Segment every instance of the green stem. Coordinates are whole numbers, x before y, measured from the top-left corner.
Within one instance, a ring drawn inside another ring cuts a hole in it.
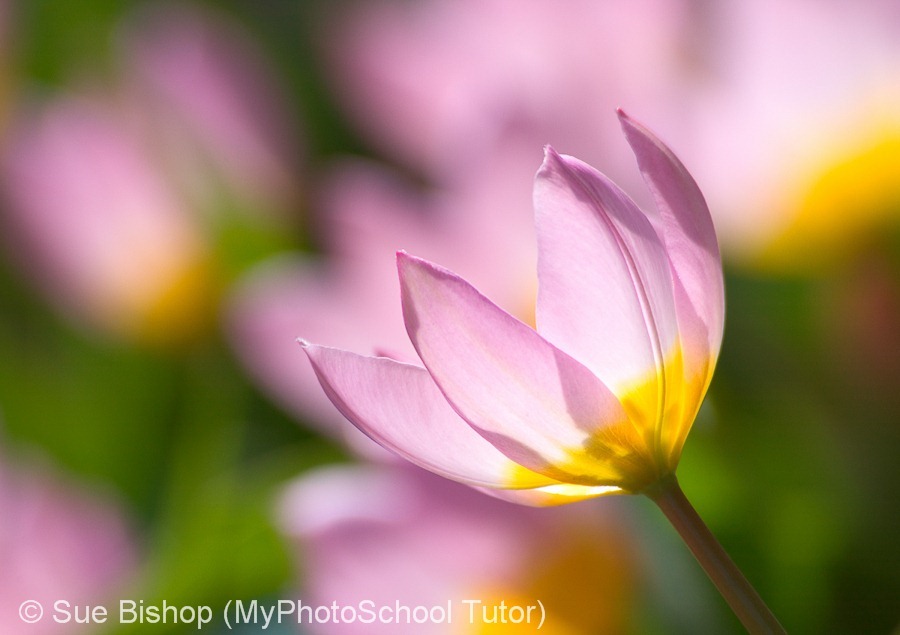
[[[685,496],[673,474],[664,478],[643,493],[656,503],[678,532],[701,566],[744,626],[751,635],[771,635],[787,633],[713,535]]]

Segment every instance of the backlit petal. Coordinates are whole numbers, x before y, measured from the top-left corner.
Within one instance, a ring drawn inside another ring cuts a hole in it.
[[[595,169],[574,158],[557,154],[552,148],[547,148],[545,160],[536,177],[534,195],[539,249],[537,327],[542,335],[586,365],[622,399],[641,385],[641,400],[633,400],[629,413],[637,426],[651,436],[662,416],[666,394],[663,367],[675,354],[676,328],[671,276],[663,243],[649,219],[624,192]]]
[[[481,437],[454,412],[425,369],[386,358],[366,357],[337,349],[302,343],[325,392],[346,418],[375,441],[420,466],[454,480],[484,487],[522,487],[529,488],[556,483],[551,479],[531,472],[514,463]]]
[[[722,339],[724,324],[724,292],[721,262],[715,231],[707,205],[696,183],[675,155],[649,131],[620,111],[619,116],[627,139],[635,154],[644,179],[653,194],[660,216],[666,250],[671,263],[677,319],[683,359],[680,382],[679,411],[670,407],[669,423],[663,431],[662,444],[667,452],[677,454],[683,444],[712,376]]]
[[[583,365],[545,340],[532,329],[493,304],[465,281],[454,274],[425,261],[400,253],[398,257],[402,291],[403,311],[408,333],[428,371],[457,412],[504,454],[525,467],[560,480],[592,485],[599,484],[591,474],[559,473],[559,465],[571,462],[570,451],[589,445],[593,435],[612,426],[629,425],[620,403],[604,384]]]
[[[637,158],[640,169],[649,188],[653,194],[661,216],[665,245],[674,273],[678,327],[686,350],[694,356],[704,353],[706,357],[716,359],[721,343],[724,324],[724,290],[721,261],[715,232],[709,210],[698,186],[677,157],[648,130],[620,111],[620,119],[627,138]],[[685,362],[690,368],[704,360],[690,359]],[[712,375],[711,365],[706,373]]]

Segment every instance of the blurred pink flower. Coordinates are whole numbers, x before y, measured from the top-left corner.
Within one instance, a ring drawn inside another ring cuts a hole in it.
[[[735,259],[756,259],[787,231],[792,235],[777,258],[785,264],[797,264],[805,259],[818,263],[857,238],[859,227],[873,223],[900,200],[900,66],[900,15],[896,3],[875,1],[848,3],[837,0],[800,0],[788,3],[764,0],[751,3],[707,3],[709,36],[702,51],[711,70],[688,96],[695,121],[673,132],[711,204],[725,252]],[[860,166],[850,178],[859,185],[831,187],[830,174],[854,162]]]
[[[192,7],[145,8],[121,29],[122,79],[105,92],[92,91],[93,98],[58,96],[39,109],[27,103],[13,125],[2,165],[7,214],[5,239],[26,272],[36,278],[50,300],[83,323],[122,336],[165,343],[185,341],[210,326],[221,289],[235,268],[245,265],[228,259],[245,257],[225,242],[238,232],[258,231],[264,236],[283,226],[296,192],[295,137],[266,67],[247,35],[215,13]],[[249,212],[250,220],[235,220],[235,212]]]
[[[425,368],[383,357],[368,357],[302,342],[326,394],[346,418],[380,444],[426,469],[518,502],[542,506],[613,493],[636,494],[674,474],[685,441],[713,374],[724,327],[724,296],[721,264],[711,217],[698,187],[677,158],[644,128],[620,112],[622,127],[657,203],[657,214],[643,213],[625,193],[592,167],[549,149],[535,180],[534,197],[539,252],[538,265],[537,332],[498,307],[456,274],[401,252],[398,256],[403,314],[408,334]]]
[[[295,122],[289,114],[270,64],[246,32],[217,12],[188,5],[145,6],[121,30],[119,40],[124,85],[162,153],[173,174],[201,202],[222,186],[256,212],[285,213],[285,207],[294,204],[300,175],[296,165],[300,152]]]
[[[600,114],[621,106],[639,110],[658,121],[676,116],[680,84],[689,68],[687,31],[690,21],[690,3],[677,0],[653,0],[598,2],[591,0],[428,0],[413,3],[397,1],[364,2],[351,5],[327,32],[324,46],[331,71],[326,76],[333,84],[341,106],[373,142],[434,178],[445,180],[461,171],[470,174],[487,168],[492,154],[512,136],[525,136],[532,145],[551,143],[591,162],[599,161],[607,143],[621,150],[616,127]]]
[[[24,270],[38,282],[50,300],[77,319],[109,331],[154,337],[158,334],[191,330],[203,301],[209,247],[196,221],[134,133],[111,107],[87,100],[64,99],[18,122],[6,149],[2,166],[8,203],[5,238]]]
[[[83,490],[43,469],[0,462],[0,633],[37,635],[84,632],[94,627],[58,623],[51,618],[54,602],[61,600],[69,602],[71,611],[77,605],[83,613],[85,605],[95,606],[117,600],[123,586],[135,572],[137,554],[132,537],[120,510],[103,496]],[[41,602],[45,618],[34,624],[26,624],[19,617],[19,606],[26,600]]]
[[[305,475],[288,488],[281,502],[281,524],[288,535],[297,538],[299,566],[304,573],[301,595],[304,604],[314,606],[356,606],[368,600],[376,607],[452,606],[453,624],[312,624],[311,633],[409,633],[442,635],[469,632],[486,632],[480,617],[467,631],[468,607],[462,600],[477,599],[489,604],[544,604],[547,614],[541,632],[559,635],[626,632],[630,598],[635,588],[635,559],[624,531],[593,507],[569,508],[551,516],[483,496],[413,467],[330,467]]]

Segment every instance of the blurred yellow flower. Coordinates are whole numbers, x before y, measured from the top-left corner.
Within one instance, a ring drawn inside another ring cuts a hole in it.
[[[795,193],[786,203],[791,220],[762,252],[760,262],[765,267],[805,271],[829,264],[849,255],[866,243],[868,237],[891,225],[900,225],[900,122],[880,122],[859,134],[846,136],[838,146],[821,154],[808,171],[810,175],[795,186]]]

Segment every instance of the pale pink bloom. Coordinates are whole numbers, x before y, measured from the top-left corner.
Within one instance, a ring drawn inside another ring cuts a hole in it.
[[[100,330],[132,338],[169,342],[187,339],[210,325],[223,282],[223,264],[212,243],[236,227],[272,232],[284,224],[273,216],[286,214],[296,192],[295,138],[265,63],[245,33],[213,14],[193,7],[146,8],[122,28],[119,38],[122,80],[96,98],[59,97],[40,108],[27,104],[13,125],[2,167],[7,201],[4,238],[26,271],[35,277],[51,301],[78,320]],[[250,212],[251,219],[234,217],[237,212]]]
[[[297,538],[299,565],[305,576],[298,596],[306,606],[357,606],[366,601],[394,612],[397,605],[446,608],[449,602],[453,623],[336,624],[332,621],[310,626],[311,633],[408,633],[440,635],[482,631],[480,607],[476,623],[467,630],[469,608],[462,600],[525,605],[542,601],[548,614],[541,632],[572,635],[622,632],[635,582],[634,559],[624,533],[595,507],[571,508],[553,515],[489,498],[415,468],[399,465],[392,467],[329,467],[307,474],[290,485],[281,502],[281,524],[287,535]]]
[[[0,632],[11,635],[73,633],[89,632],[93,627],[57,623],[53,618],[55,601],[69,601],[71,611],[77,604],[83,610],[86,605],[114,605],[135,570],[137,554],[133,538],[121,511],[107,498],[65,482],[45,469],[0,463]],[[29,600],[40,602],[45,615],[37,624],[26,624],[19,618],[19,606]]]
[[[36,280],[51,301],[79,321],[117,333],[146,334],[161,328],[188,329],[196,318],[197,303],[203,301],[200,288],[208,249],[198,224],[132,129],[122,120],[118,111],[97,101],[71,98],[59,100],[18,121],[4,154],[2,167],[7,201],[5,239],[24,269]]]
[[[721,341],[724,317],[722,274],[715,234],[706,204],[694,181],[673,154],[641,126],[623,114],[620,120],[659,210],[657,214],[645,214],[613,183],[588,165],[549,149],[535,182],[539,290],[536,307],[537,331],[508,314],[452,272],[401,252],[398,256],[404,322],[424,367],[383,357],[367,357],[303,342],[304,347],[329,398],[351,422],[387,448],[432,471],[519,502],[543,505],[614,493],[636,493],[675,471],[685,440],[711,378]]]
[[[485,288],[506,308],[528,320],[535,293],[534,281],[521,274],[534,268],[533,228],[527,215],[519,213],[529,204],[528,187],[533,176],[534,154],[516,147],[496,158],[489,178],[471,180],[449,189],[415,193],[409,184],[386,169],[359,161],[342,163],[322,185],[318,202],[327,221],[322,236],[328,256],[322,259],[286,258],[268,263],[247,278],[232,298],[229,323],[230,339],[240,358],[278,402],[300,417],[332,431],[346,423],[327,400],[307,362],[291,347],[298,330],[317,340],[352,349],[370,350],[376,342],[382,351],[412,359],[416,355],[397,316],[400,301],[385,301],[385,296],[399,298],[399,289],[391,256],[399,243],[437,260],[449,263]]]
[[[297,190],[299,152],[295,127],[268,61],[246,32],[216,12],[189,6],[169,5],[143,8],[119,32],[123,81],[135,108],[170,168],[170,174],[202,205],[221,188],[254,208],[254,212],[284,212],[284,207],[292,202]]]
[[[328,32],[325,47],[330,70],[325,77],[333,83],[340,104],[372,142],[434,178],[445,180],[461,172],[470,174],[489,169],[489,156],[512,136],[524,136],[533,144],[553,143],[592,161],[606,142],[615,147],[621,142],[611,122],[599,114],[624,105],[661,119],[675,115],[684,74],[688,69],[689,3],[678,0],[652,0],[597,2],[593,0],[427,0],[418,2],[389,1],[354,3]]]
[[[765,0],[759,2],[710,4],[709,28],[712,36],[703,52],[711,71],[689,95],[695,123],[675,133],[714,210],[723,248],[735,258],[756,257],[802,213],[819,179],[885,140],[900,148],[900,14],[897,3],[873,1],[850,3],[833,0],[799,0],[792,2]],[[793,241],[802,253],[829,251],[839,242],[853,238],[856,225],[869,222],[867,212],[859,209],[850,212],[837,196],[834,209],[808,209],[808,215],[818,217]],[[869,177],[892,189],[889,195],[896,201],[899,158],[896,150],[884,160],[894,167],[870,165],[863,172],[884,172],[884,178]],[[862,186],[862,197],[869,199],[871,187]]]

